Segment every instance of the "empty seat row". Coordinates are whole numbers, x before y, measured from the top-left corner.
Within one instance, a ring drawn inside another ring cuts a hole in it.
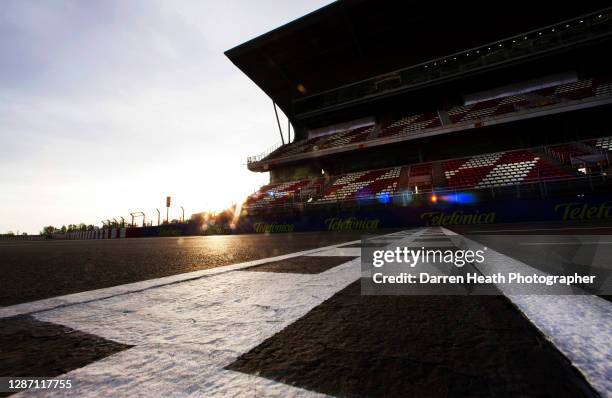
[[[253,208],[272,205],[277,205],[286,202],[296,195],[304,188],[310,184],[312,180],[298,180],[300,181],[295,181],[272,184],[269,184],[262,187],[259,190],[248,197],[245,203],[246,206]]]
[[[363,171],[350,173],[339,176],[325,191],[323,195],[319,200],[322,201],[331,201],[370,197],[378,197],[386,195],[392,195],[397,188],[401,171],[401,167],[390,168],[371,171]]]
[[[432,189],[434,164],[441,168],[446,180],[446,188],[465,189],[476,189],[508,186],[537,181],[572,177],[580,174],[567,166],[563,166],[545,158],[531,150],[512,150],[432,163],[416,164],[405,168],[406,173],[402,173],[403,167],[397,167],[348,173],[339,175],[332,179],[320,177],[310,180],[302,180],[265,185],[247,199],[245,205],[250,208],[281,205],[295,198],[304,201],[324,203],[329,202],[352,200],[360,200],[364,198],[380,198],[382,203],[391,196],[403,190],[418,191],[422,192]],[[612,150],[612,137],[604,137],[585,141],[584,144],[596,146],[606,150]],[[572,144],[564,144],[548,147],[560,153],[580,153],[581,149]],[[404,179],[400,186],[401,175]]]
[[[497,187],[509,185],[515,185],[529,181],[572,176],[573,173],[563,170],[559,167],[543,159],[530,151],[524,150],[517,150],[477,156],[469,158],[446,161],[442,164],[448,186],[454,188],[478,188]]]
[[[594,97],[612,95],[612,76],[583,79],[569,83],[548,87],[530,92],[492,99],[471,104],[453,107],[447,112],[450,123],[458,123],[498,116],[524,110]],[[442,123],[437,112],[427,112],[404,117],[374,133],[374,126],[360,127],[320,137],[298,141],[282,146],[265,158],[273,159],[357,143],[372,139],[413,135],[420,134],[425,130],[440,127]]]
[[[418,114],[405,117],[393,123],[380,131],[377,137],[378,138],[406,135],[410,135],[411,133],[430,128],[439,127],[441,123],[438,115],[435,111],[434,113]]]

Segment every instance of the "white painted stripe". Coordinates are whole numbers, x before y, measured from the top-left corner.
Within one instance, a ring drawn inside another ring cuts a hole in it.
[[[4,307],[0,307],[0,319],[13,316],[31,314],[56,308],[78,304],[141,291],[167,285],[220,274],[270,262],[311,254],[335,248],[338,246],[359,243],[361,240],[357,240],[334,245],[287,254],[273,257],[203,270],[185,273],[159,278],[94,290],[67,295]]]
[[[35,315],[37,319],[60,324],[135,347],[61,376],[75,381],[75,387],[70,393],[80,397],[117,396],[137,396],[152,392],[160,396],[272,396],[285,397],[321,395],[260,377],[223,369],[241,355],[247,352],[300,318],[342,289],[360,277],[360,261],[356,259],[318,274],[297,274],[236,271],[159,287],[135,293],[43,312]]]
[[[612,378],[608,377],[612,374],[612,304],[602,298],[591,295],[514,295],[509,285],[498,285],[498,287],[523,314],[555,345],[585,377],[591,385],[595,389],[604,397],[612,397]],[[498,272],[520,272],[524,274],[547,274],[488,247],[485,264],[475,265],[483,275],[492,275]],[[465,244],[472,249],[481,248],[481,244],[464,237]],[[457,236],[457,234],[447,229],[442,229],[450,235]]]
[[[312,257],[319,256],[361,256],[361,249],[357,247],[358,248],[346,248],[339,247],[331,249],[320,251],[307,255]]]

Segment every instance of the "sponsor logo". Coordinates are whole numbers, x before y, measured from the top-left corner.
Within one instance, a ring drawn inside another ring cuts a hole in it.
[[[455,225],[489,224],[494,223],[496,214],[495,212],[481,213],[477,212],[473,213],[465,213],[462,211],[454,211],[453,213],[435,212],[426,212],[421,215],[421,219],[428,225],[432,226]]]
[[[161,228],[159,232],[159,236],[162,237],[166,237],[181,236],[183,232],[179,229],[173,228]]]
[[[606,219],[612,218],[612,202],[607,201],[597,205],[589,205],[585,203],[573,202],[557,204],[554,208],[555,212],[560,213],[562,221],[575,220]]]
[[[256,233],[285,233],[294,231],[294,224],[277,224],[273,223],[269,224],[259,222],[261,223],[254,223],[253,227]]]
[[[345,219],[341,218],[330,218],[325,220],[325,224],[328,231],[343,231],[366,230],[375,230],[379,228],[380,219],[358,219],[354,217]]]
[[[232,230],[228,227],[224,225],[210,225],[206,227],[204,231],[203,230],[204,235],[222,235],[231,234]]]

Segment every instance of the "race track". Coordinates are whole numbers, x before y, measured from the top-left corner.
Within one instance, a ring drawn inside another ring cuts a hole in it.
[[[357,235],[296,234],[258,237],[239,237],[244,243],[220,239],[222,246],[215,251],[212,242],[184,239],[193,257],[207,246],[206,263],[193,263],[196,256],[178,266],[161,266],[167,273],[153,280],[145,271],[145,277],[133,277],[131,284],[113,285],[113,279],[102,276],[109,287],[35,301],[0,308],[0,368],[0,376],[47,376],[73,380],[74,389],[61,391],[30,390],[19,394],[25,396],[206,396],[408,396],[431,397],[461,396],[472,393],[485,397],[504,396],[609,397],[612,390],[609,377],[612,371],[612,304],[596,296],[537,296],[522,298],[511,294],[488,296],[365,296],[360,293],[361,247],[376,246],[378,241],[360,241]],[[386,234],[382,242],[421,246],[426,240],[451,240],[455,232],[442,228],[420,228]],[[494,252],[502,265],[530,267],[506,254]],[[242,262],[233,260],[239,247],[255,255],[244,257]],[[179,246],[176,240],[162,239],[158,245]],[[79,241],[60,249],[76,253]],[[119,269],[109,264],[101,275]],[[145,240],[128,245],[151,245]],[[147,264],[134,266],[147,271]],[[190,267],[190,272],[175,272]]]

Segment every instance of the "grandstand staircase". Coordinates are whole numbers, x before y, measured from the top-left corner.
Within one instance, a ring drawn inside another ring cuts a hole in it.
[[[447,183],[442,166],[442,162],[435,162],[432,166],[432,186],[436,188],[442,187],[446,187]]]
[[[322,188],[320,194],[315,197],[315,199],[319,199],[323,197],[325,192],[334,185],[334,184],[338,179],[342,177],[342,173],[341,175],[332,176],[323,179]]]
[[[326,185],[325,177],[322,177],[313,179],[301,190],[300,195],[300,201],[308,201],[311,199],[317,199],[322,196],[322,192],[324,192]]]
[[[576,174],[576,170],[570,165],[562,162],[558,159],[551,155],[547,153],[544,147],[538,147],[533,149],[532,147],[531,152],[543,159],[553,164],[562,171],[574,175]]]
[[[378,137],[379,133],[382,129],[381,127],[381,123],[375,123],[372,130],[369,133],[366,138],[366,140],[369,140],[374,139]]]
[[[573,145],[581,150],[590,154],[598,154],[603,153],[599,149],[593,146],[587,144],[583,142],[580,142],[576,141],[578,142],[573,142],[572,145]]]
[[[442,126],[446,126],[447,125],[452,124],[447,110],[441,109],[439,110],[438,111],[438,117],[440,121],[440,125]]]
[[[578,141],[573,143],[572,142],[573,146],[587,154],[586,157],[576,156],[576,160],[579,162],[584,162],[586,167],[590,167],[606,165],[610,165],[610,159],[609,155],[606,150],[597,147],[593,145],[590,145],[585,142],[580,142]]]
[[[410,188],[409,184],[410,174],[410,166],[404,166],[400,172],[400,176],[398,180],[398,185],[397,190],[400,191],[409,190]]]

